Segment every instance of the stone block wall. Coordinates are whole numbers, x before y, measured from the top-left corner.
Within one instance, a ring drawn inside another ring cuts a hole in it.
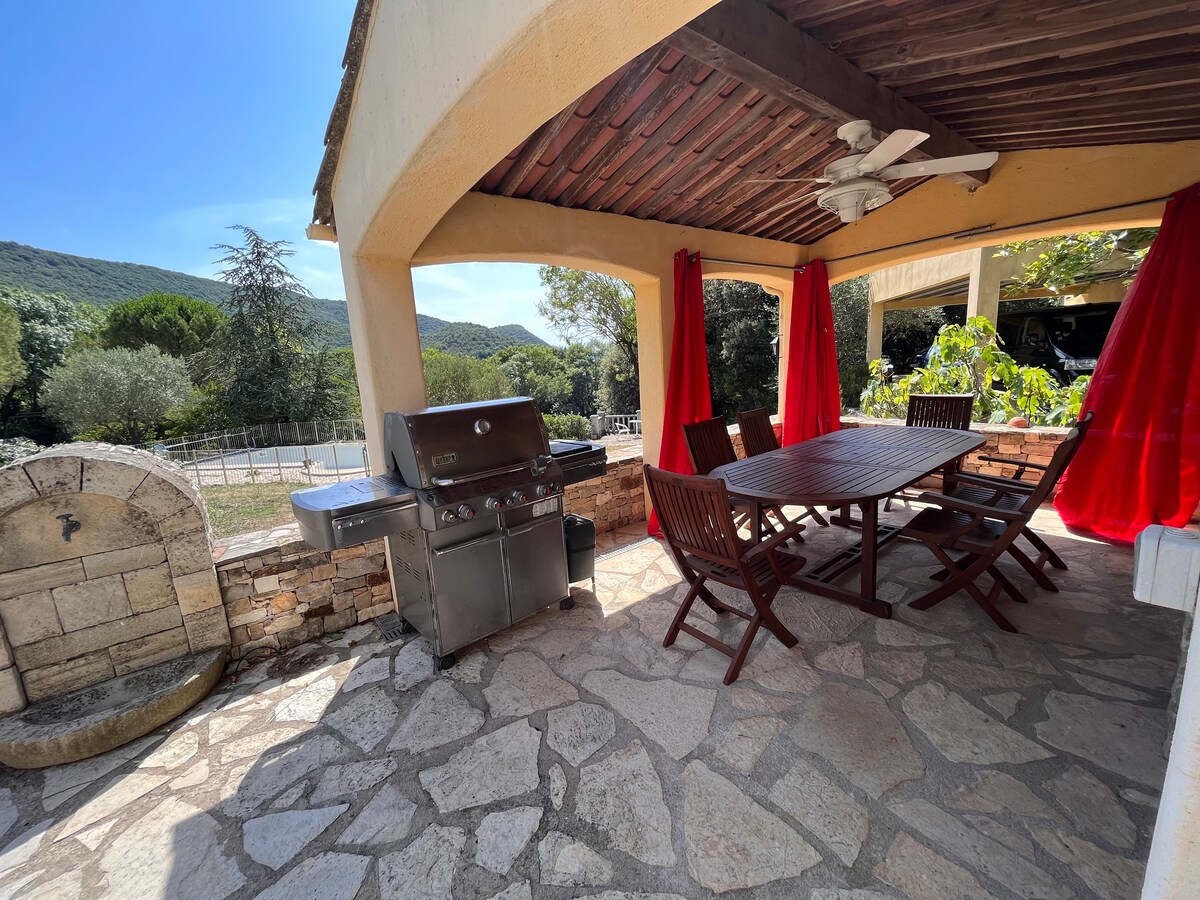
[[[564,494],[564,512],[585,517],[595,522],[597,533],[607,532],[646,518],[646,503],[643,489],[642,452],[638,449],[617,452],[609,456],[606,476],[569,486]]]
[[[336,632],[394,609],[383,541],[375,541],[355,547],[327,552],[318,551],[300,539],[295,525],[262,535],[254,545],[226,549],[217,565],[220,591],[230,629],[231,655],[239,659],[259,647],[284,650],[327,633]]]
[[[96,444],[80,443],[54,447],[0,470],[0,713],[21,710],[27,702],[57,696],[195,652],[228,645],[229,636],[214,568],[207,518],[197,491],[178,469],[145,452]]]

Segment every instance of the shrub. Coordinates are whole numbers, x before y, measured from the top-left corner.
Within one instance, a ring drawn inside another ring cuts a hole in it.
[[[974,317],[962,325],[947,325],[940,330],[930,356],[931,364],[895,382],[884,380],[879,360],[871,363],[870,378],[862,394],[862,409],[869,417],[904,418],[910,393],[971,393],[975,394],[974,421],[1005,422],[1016,416],[1026,417],[1031,425],[1070,425],[1076,422],[1090,378],[1078,377],[1071,385],[1063,387],[1044,369],[1017,365],[1013,358],[1002,350],[994,325],[984,317]]]
[[[543,416],[550,439],[563,439],[586,440],[591,436],[591,425],[588,419],[580,415],[571,414],[559,415],[548,414]]]

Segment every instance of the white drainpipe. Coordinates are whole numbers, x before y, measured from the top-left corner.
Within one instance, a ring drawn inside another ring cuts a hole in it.
[[[1141,900],[1195,900],[1200,890],[1200,634],[1192,633],[1181,683],[1177,713]],[[1200,533],[1153,525],[1138,536],[1135,550],[1134,593],[1136,600],[1189,612],[1188,629],[1193,627],[1200,588]]]

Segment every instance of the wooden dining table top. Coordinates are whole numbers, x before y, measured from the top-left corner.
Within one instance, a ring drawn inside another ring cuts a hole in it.
[[[886,498],[984,445],[984,436],[974,432],[939,428],[900,426],[843,429],[760,455],[730,463],[713,470],[709,475],[722,478],[731,493],[770,505],[836,504],[857,503]]]

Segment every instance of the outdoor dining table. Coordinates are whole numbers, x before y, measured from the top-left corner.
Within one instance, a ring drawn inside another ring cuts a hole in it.
[[[866,612],[889,619],[893,607],[876,596],[878,548],[898,535],[900,526],[879,524],[878,502],[936,472],[950,472],[958,460],[986,443],[982,434],[960,430],[905,426],[845,429],[715,468],[709,475],[723,479],[730,493],[765,506],[804,506],[825,505],[841,509],[833,524],[862,527],[862,537],[854,544],[822,560],[813,562],[789,581],[792,585],[857,606]],[[833,583],[854,566],[859,565],[859,588],[857,592]],[[849,507],[859,506],[861,519],[850,518]]]

